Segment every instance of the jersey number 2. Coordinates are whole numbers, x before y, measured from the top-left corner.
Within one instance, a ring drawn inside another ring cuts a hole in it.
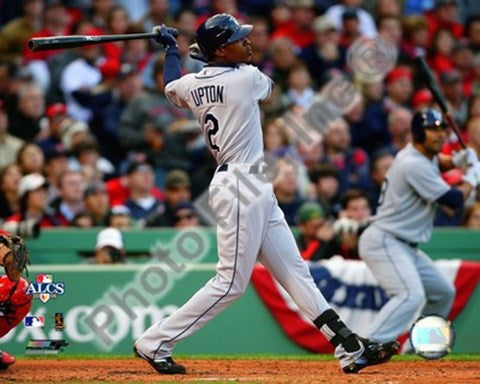
[[[208,136],[208,141],[211,148],[213,150],[219,151],[219,147],[215,144],[213,143],[212,138],[218,131],[219,129],[219,125],[218,120],[213,114],[209,113],[205,116],[204,122],[205,126],[209,129],[207,130]]]

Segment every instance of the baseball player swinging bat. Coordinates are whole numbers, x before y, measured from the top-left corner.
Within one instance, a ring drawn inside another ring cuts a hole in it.
[[[137,39],[143,39],[154,38],[158,36],[158,32],[154,31],[155,32],[143,33],[108,35],[95,36],[81,35],[76,35],[60,36],[40,38],[33,38],[28,41],[28,47],[33,51],[40,51],[56,49],[74,48],[89,45]],[[177,29],[169,28],[174,36],[178,37],[179,33]]]
[[[443,95],[440,90],[436,81],[430,69],[423,56],[418,56],[414,59],[417,66],[421,72],[428,88],[432,93],[434,99],[439,106],[446,120],[455,133],[459,140],[460,145],[465,149],[466,148],[466,144],[463,138],[457,125],[452,117],[448,111],[447,105]]]

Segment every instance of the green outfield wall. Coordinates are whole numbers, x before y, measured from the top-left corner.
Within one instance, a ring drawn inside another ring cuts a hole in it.
[[[20,325],[0,340],[0,349],[7,349],[16,355],[24,353],[28,341],[32,339],[64,339],[69,343],[62,354],[131,354],[132,343],[152,322],[173,312],[214,275],[216,256],[215,234],[211,230],[183,234],[170,230],[150,230],[125,233],[125,243],[129,251],[128,264],[103,266],[89,263],[95,243],[96,230],[52,230],[43,232],[39,239],[29,240],[28,245],[32,255],[32,265],[29,269],[29,280],[35,281],[37,274],[51,275],[51,281],[64,284],[64,294],[50,295],[45,302],[35,298],[31,313],[37,316],[43,316],[45,324],[43,328]],[[245,295],[195,335],[179,344],[176,352],[186,354],[223,354],[258,353],[281,354],[308,354],[288,339],[259,299],[253,288],[249,286]],[[423,248],[434,258],[459,258],[480,261],[480,236],[478,232],[442,230],[436,231],[431,243]],[[454,353],[480,353],[480,335],[478,328],[480,317],[480,287],[477,287],[467,306],[454,323],[457,339]],[[62,313],[65,327],[56,331],[55,327],[55,313]]]

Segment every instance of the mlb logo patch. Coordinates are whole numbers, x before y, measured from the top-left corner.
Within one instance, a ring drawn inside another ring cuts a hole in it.
[[[53,275],[49,274],[37,274],[36,281],[38,283],[52,283],[53,281]]]
[[[43,328],[45,324],[44,316],[26,316],[24,320],[24,325],[27,327],[34,327]]]

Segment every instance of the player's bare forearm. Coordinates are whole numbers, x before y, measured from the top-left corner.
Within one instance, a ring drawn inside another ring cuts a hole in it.
[[[448,171],[449,170],[455,167],[452,160],[452,157],[448,155],[442,154],[441,153],[438,155],[439,163],[439,167],[442,172]]]
[[[473,187],[470,183],[466,182],[464,182],[455,188],[459,189],[462,192],[464,200],[465,201],[467,200],[471,193],[473,189]]]

